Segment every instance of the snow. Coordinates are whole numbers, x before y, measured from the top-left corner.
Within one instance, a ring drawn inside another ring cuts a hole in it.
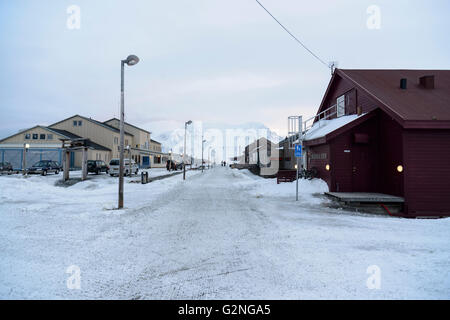
[[[321,193],[328,189],[322,180],[300,181],[300,200],[295,202],[295,183],[276,184],[275,179],[264,179],[245,172],[217,166],[211,170],[187,172],[186,182],[178,175],[144,185],[129,182],[138,177],[126,178],[125,191],[125,210],[112,210],[117,204],[117,179],[104,175],[90,175],[89,180],[66,187],[54,185],[61,176],[0,176],[0,299],[115,299],[391,299],[450,299],[450,249],[448,245],[450,219],[428,220],[412,220],[365,214],[357,214],[334,208]],[[368,290],[366,268],[376,264],[381,269],[381,289]],[[77,265],[81,271],[81,290],[69,290],[65,284],[68,278],[67,267]]]
[[[346,115],[348,116],[343,116],[329,120],[321,120],[315,123],[307,132],[305,136],[305,140],[310,140],[317,139],[323,137],[332,132],[340,128],[357,119],[362,116],[354,115]]]

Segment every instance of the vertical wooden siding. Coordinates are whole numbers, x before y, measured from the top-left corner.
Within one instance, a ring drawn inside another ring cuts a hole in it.
[[[408,208],[408,214],[415,215],[433,215],[450,214],[450,132],[443,130],[407,130],[404,134],[403,142],[404,140],[405,163],[404,167],[405,183],[405,196]]]

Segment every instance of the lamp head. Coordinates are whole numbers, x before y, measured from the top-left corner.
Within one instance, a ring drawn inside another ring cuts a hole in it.
[[[124,64],[125,62],[128,66],[132,66],[135,65],[140,61],[138,57],[135,55],[129,55],[125,61],[124,59]]]

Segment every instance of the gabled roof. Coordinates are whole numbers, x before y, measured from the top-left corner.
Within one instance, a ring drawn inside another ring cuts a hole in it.
[[[48,128],[47,126],[47,129],[65,137],[65,138],[72,139],[76,139],[83,138],[70,132],[65,130],[58,129],[52,128]]]
[[[47,126],[36,125],[36,126],[26,129],[0,140],[0,143],[5,140],[15,136],[18,135],[22,134],[27,131],[32,130],[36,128],[40,128],[68,139],[81,139],[82,137],[65,130],[58,129],[46,127]],[[111,151],[111,149],[96,143],[88,139],[89,141],[88,146],[96,150]]]
[[[151,139],[150,138],[151,142],[161,145],[163,145],[161,143],[155,140]]]
[[[329,121],[328,127],[322,128],[319,127],[318,131],[315,132],[319,134],[314,134],[314,131],[308,138],[308,133],[306,134],[307,138],[304,140],[305,146],[310,146],[323,144],[336,137],[342,133],[347,131],[370,119],[376,115],[376,111],[375,110],[371,112],[360,116],[354,115],[344,116],[334,119],[324,121]]]
[[[303,140],[313,140],[321,138],[338,129],[357,119],[362,116],[355,115],[348,115],[339,117],[328,120],[318,120],[306,133]]]
[[[398,121],[403,127],[410,128],[414,127],[423,128],[450,128],[450,70],[362,70],[336,69],[327,91],[327,95],[331,84],[337,75],[349,81],[380,104],[379,107]],[[419,77],[434,75],[435,81],[435,89],[426,89],[419,84]],[[407,78],[407,90],[400,89],[400,79]],[[324,104],[325,96],[322,102]]]
[[[77,117],[79,117],[87,121],[89,121],[93,123],[98,125],[115,132],[117,133],[121,131],[120,130],[114,127],[96,120],[89,118],[77,114],[73,116],[72,116],[57,122],[49,126],[50,127],[54,126],[63,122],[71,119]],[[127,132],[124,133],[131,136],[133,136],[131,133]]]
[[[136,129],[143,131],[149,134],[150,134],[152,133],[144,129],[138,127],[127,122],[124,122],[125,124],[135,128]],[[112,118],[108,120],[103,122],[105,124],[110,121],[115,120],[120,122],[120,120],[114,117],[115,118]]]
[[[72,140],[75,139],[83,139],[82,137],[65,130],[56,129],[50,128],[46,128],[57,133],[67,138]],[[111,149],[101,145],[94,142],[89,139],[87,139],[88,141],[87,146],[93,148],[91,149],[106,151],[111,151]]]
[[[22,130],[18,132],[0,140],[0,142],[1,142],[17,135],[20,135],[27,131],[32,130],[36,128],[40,128],[48,131],[54,133],[67,137],[68,137],[57,130],[40,125],[36,125],[36,126]]]

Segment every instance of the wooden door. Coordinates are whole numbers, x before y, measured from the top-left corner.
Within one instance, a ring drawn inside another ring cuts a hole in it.
[[[369,145],[354,145],[352,152],[352,192],[369,192],[373,191],[373,186],[374,178],[371,171],[373,168],[372,164],[373,160],[370,156],[369,149]]]

